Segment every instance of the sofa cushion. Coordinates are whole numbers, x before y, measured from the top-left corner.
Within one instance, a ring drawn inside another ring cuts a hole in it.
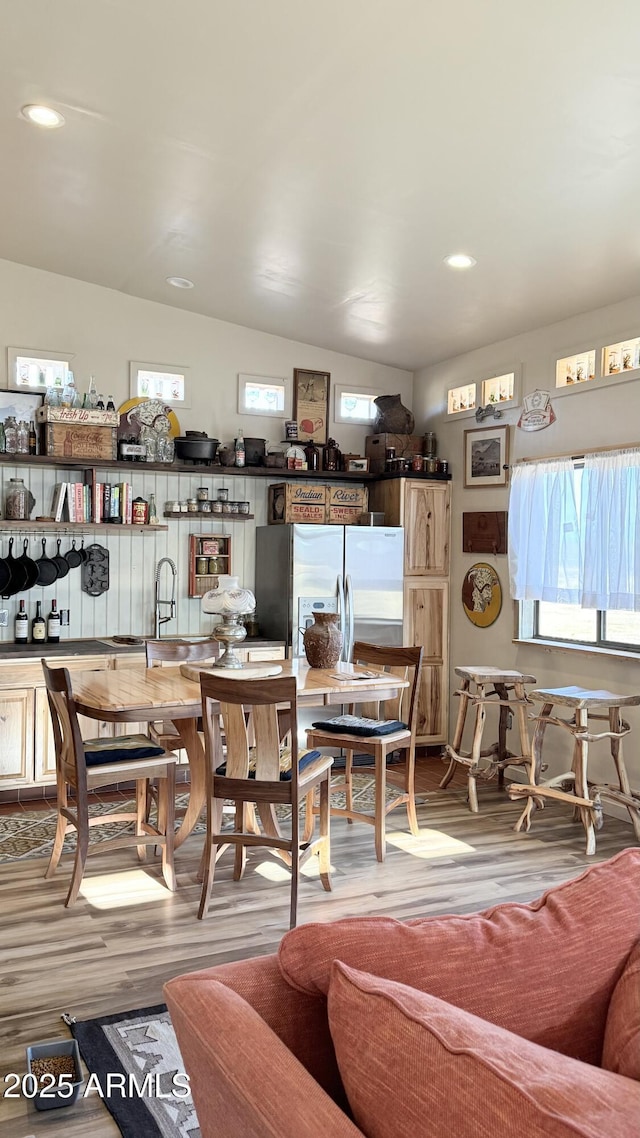
[[[278,951],[283,978],[303,992],[327,994],[332,960],[339,959],[349,965],[427,991],[530,1040],[594,1064],[600,1063],[607,1011],[611,995],[633,945],[640,937],[640,849],[632,848],[603,863],[593,864],[583,875],[551,889],[530,904],[506,903],[477,914],[424,918],[403,923],[390,918],[351,918],[327,924],[306,924],[285,934]]]
[[[336,962],[332,970],[328,1003],[329,1021],[341,1074],[356,1123],[369,1138],[508,1138],[518,1134],[533,1138],[599,1138],[609,1134],[621,1138],[637,1138],[640,1115],[640,1085],[540,1047],[437,998],[391,981],[363,973]]]
[[[335,1138],[360,1138],[358,1130],[252,1007],[226,985],[197,975],[169,980],[164,991],[190,1084],[203,1138],[282,1138],[286,1134],[309,1138],[325,1135]]]
[[[614,989],[609,1006],[605,1028],[602,1062],[602,1067],[608,1070],[636,1080],[640,1081],[640,940],[631,952],[624,969]]]

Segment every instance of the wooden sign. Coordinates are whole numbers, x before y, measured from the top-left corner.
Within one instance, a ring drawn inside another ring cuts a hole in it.
[[[463,552],[478,554],[507,554],[507,511],[495,512],[463,512]]]

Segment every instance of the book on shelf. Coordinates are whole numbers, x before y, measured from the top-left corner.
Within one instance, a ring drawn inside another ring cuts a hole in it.
[[[62,520],[67,490],[67,482],[59,482],[54,485],[51,514],[55,522],[59,522]]]

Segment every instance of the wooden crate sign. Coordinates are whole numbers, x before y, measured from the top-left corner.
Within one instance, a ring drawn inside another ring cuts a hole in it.
[[[117,459],[117,430],[110,427],[72,425],[60,423],[49,423],[43,427],[44,453],[52,457],[89,459],[97,461]]]
[[[120,418],[118,411],[109,411],[84,408],[75,408],[53,407],[46,405],[36,411],[36,421],[41,424],[54,423],[108,427],[118,427]]]
[[[327,515],[327,486],[311,483],[282,483],[269,486],[268,517],[268,524],[302,523],[325,524]]]
[[[331,524],[357,524],[361,514],[367,509],[368,501],[368,488],[359,486],[330,486],[328,490],[328,499],[327,503],[328,513],[327,521]]]

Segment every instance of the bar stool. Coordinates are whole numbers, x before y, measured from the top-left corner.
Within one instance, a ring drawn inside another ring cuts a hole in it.
[[[536,678],[518,671],[487,666],[455,667],[455,672],[462,680],[462,686],[454,693],[461,698],[452,745],[445,746],[445,754],[450,760],[450,765],[440,784],[444,789],[452,779],[457,763],[467,768],[469,808],[473,812],[478,813],[477,778],[492,779],[498,774],[499,786],[504,782],[504,768],[508,765],[527,765],[533,775],[532,761],[526,710],[530,702],[524,684],[536,683]],[[500,706],[498,740],[485,750],[481,748],[487,705]],[[468,707],[475,707],[475,724],[471,752],[460,751]],[[514,755],[507,749],[506,738],[514,710],[518,722],[521,755]],[[476,691],[469,691],[472,683]],[[489,760],[481,765],[483,759]]]
[[[593,690],[571,686],[553,689],[538,689],[528,693],[531,699],[543,704],[541,715],[531,716],[536,724],[533,739],[533,777],[530,785],[513,784],[508,787],[509,796],[515,800],[526,796],[527,801],[515,829],[530,829],[532,812],[537,807],[542,809],[546,798],[566,802],[574,806],[575,815],[580,817],[586,833],[586,855],[594,854],[596,847],[595,830],[602,826],[602,798],[627,806],[636,839],[640,843],[640,793],[631,790],[622,752],[621,740],[631,729],[621,717],[620,707],[640,705],[640,695],[625,696],[602,690]],[[572,770],[541,784],[537,781],[541,768],[542,747],[546,728],[550,723],[568,731],[574,740]],[[603,739],[608,739],[618,778],[618,786],[590,784],[587,777],[588,745]],[[588,719],[607,721],[609,730],[596,734],[589,731]],[[573,716],[567,719],[551,715],[555,704],[573,709]]]

